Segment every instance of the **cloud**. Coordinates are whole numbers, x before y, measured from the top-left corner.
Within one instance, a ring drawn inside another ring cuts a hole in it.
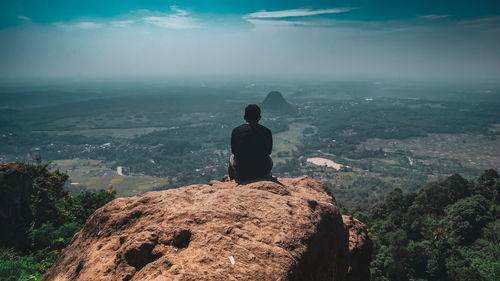
[[[247,21],[255,26],[303,26],[312,25],[310,22],[302,21],[280,20],[275,20],[255,19],[246,19]]]
[[[426,15],[420,16],[420,18],[433,20],[446,18],[450,16],[448,15],[441,15],[433,14],[430,14]]]
[[[189,14],[188,12],[179,8],[177,7],[179,6],[170,6],[170,9],[175,12],[179,16],[185,16]]]
[[[485,17],[468,20],[462,21],[462,23],[469,24],[498,24],[500,21],[500,16],[492,16],[490,17]]]
[[[177,16],[175,15],[171,15],[173,16],[152,16],[143,18],[144,22],[147,23],[155,25],[159,27],[173,29],[185,29],[198,28],[199,26],[195,23],[191,19]]]
[[[103,27],[103,24],[98,23],[89,21],[81,21],[83,22],[79,22],[75,23],[75,27],[82,29],[95,29]]]
[[[103,23],[99,23],[92,21],[78,21],[76,22],[53,22],[52,24],[57,27],[68,31],[81,30],[93,30],[105,27],[107,25]]]
[[[118,21],[112,21],[109,23],[113,26],[118,27],[127,27],[135,23],[137,21],[135,20],[120,20]]]
[[[335,14],[348,12],[355,9],[353,8],[336,8],[334,9],[324,9],[320,10],[304,9],[295,9],[276,11],[261,11],[248,14],[243,17],[245,19],[270,19],[292,17],[298,17],[311,16],[325,14]]]
[[[169,15],[153,16],[147,16],[142,19],[145,23],[152,24],[159,27],[170,29],[191,29],[200,27],[198,23],[196,22],[194,18],[190,17],[188,12],[184,10],[180,9],[176,6],[171,6],[170,8],[174,13]]]
[[[181,9],[176,6],[171,6],[169,13],[151,11],[146,9],[132,11],[127,14],[118,17],[107,19],[104,18],[82,19],[76,21],[60,22],[52,22],[53,25],[68,31],[83,30],[91,30],[109,27],[119,28],[138,27],[145,25],[152,25],[163,28],[170,29],[189,29],[198,28],[201,26],[194,17],[190,16],[189,12]]]
[[[17,17],[19,18],[18,19],[25,21],[31,21],[31,18],[30,18],[26,16],[21,15]]]

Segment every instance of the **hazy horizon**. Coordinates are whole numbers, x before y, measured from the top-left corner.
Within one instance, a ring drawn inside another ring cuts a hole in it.
[[[227,0],[210,6],[201,1],[189,1],[164,3],[157,1],[120,1],[120,5],[110,1],[86,1],[82,3],[70,1],[45,1],[31,0],[26,2],[4,1],[0,5],[0,42],[0,80],[39,79],[90,79],[126,77],[190,77],[241,78],[264,77],[318,79],[420,79],[459,81],[494,81],[500,77],[500,6],[497,1],[446,1],[438,3],[431,1],[414,1],[402,4],[397,1],[384,1],[376,4],[369,1],[313,1],[306,5],[297,1],[257,1],[250,3],[233,3]]]

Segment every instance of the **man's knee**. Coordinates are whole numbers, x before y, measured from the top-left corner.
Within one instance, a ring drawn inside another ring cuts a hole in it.
[[[268,163],[269,173],[272,169],[273,167],[273,163],[274,164],[272,159],[270,156],[268,159]]]
[[[230,179],[235,179],[236,177],[235,160],[234,154],[230,156],[228,166],[228,174]]]
[[[271,171],[273,167],[273,162],[270,156],[263,162],[259,163],[254,163],[250,166],[246,165],[240,166],[237,161],[233,154],[229,159],[228,168],[228,172],[230,179],[241,180],[248,180],[260,178],[264,178],[271,175]]]

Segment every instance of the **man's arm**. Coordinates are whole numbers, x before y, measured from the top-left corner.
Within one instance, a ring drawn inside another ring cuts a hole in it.
[[[272,151],[273,143],[273,139],[271,131],[269,129],[269,148],[268,155],[271,155]]]
[[[233,128],[231,136],[231,148],[232,154],[235,154],[235,131]]]

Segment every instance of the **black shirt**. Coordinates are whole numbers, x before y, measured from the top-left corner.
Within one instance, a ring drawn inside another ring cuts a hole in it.
[[[273,140],[271,131],[267,128],[257,123],[248,123],[239,126],[233,129],[231,137],[231,150],[237,160],[242,164],[241,162],[249,161],[253,162],[258,161],[266,161],[272,151]]]

